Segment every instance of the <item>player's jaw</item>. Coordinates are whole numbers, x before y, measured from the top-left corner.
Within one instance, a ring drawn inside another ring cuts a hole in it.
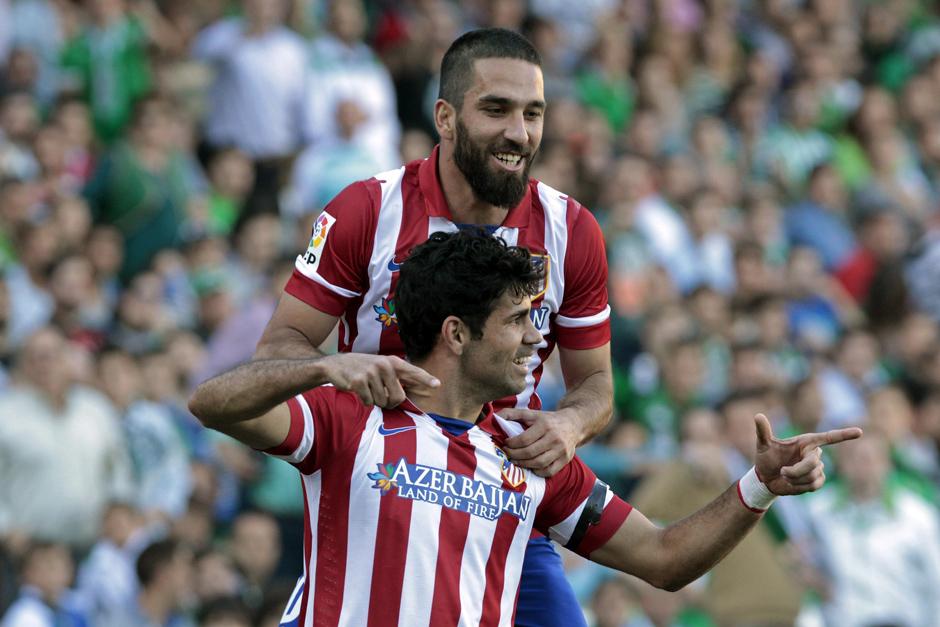
[[[524,196],[528,185],[529,171],[535,151],[519,144],[501,139],[491,142],[478,141],[472,138],[466,126],[458,118],[454,157],[456,164],[478,199],[498,207],[511,208],[517,205]]]

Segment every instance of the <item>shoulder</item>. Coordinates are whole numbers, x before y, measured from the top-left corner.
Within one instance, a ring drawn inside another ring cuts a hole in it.
[[[569,230],[583,226],[584,224],[597,226],[597,222],[590,210],[589,210],[575,198],[540,181],[533,179],[530,183],[533,200],[537,201],[548,218],[548,223],[564,223]]]

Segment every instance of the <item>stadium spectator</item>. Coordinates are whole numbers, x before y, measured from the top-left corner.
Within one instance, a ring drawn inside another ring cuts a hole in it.
[[[61,544],[39,542],[29,547],[22,559],[21,580],[22,586],[18,597],[3,616],[0,627],[57,627],[62,624],[71,627],[89,627],[93,626],[81,599],[70,588],[74,575],[75,567],[73,559],[67,547]]]
[[[255,177],[253,189],[247,202],[249,211],[276,211],[278,191],[286,171],[286,160],[298,149],[305,97],[307,51],[304,40],[284,25],[288,4],[286,0],[242,0],[243,15],[222,18],[204,29],[195,40],[192,53],[195,58],[211,66],[214,74],[205,121],[205,142],[211,150],[235,146],[254,159]]]
[[[831,486],[809,502],[816,535],[819,565],[829,577],[831,587],[823,593],[822,611],[828,623],[848,626],[880,624],[929,624],[938,615],[937,598],[933,592],[940,583],[940,533],[937,510],[920,497],[891,480],[892,468],[887,440],[878,433],[868,432],[863,440],[838,451],[836,455],[842,483]]]
[[[106,398],[96,391],[74,383],[72,350],[60,331],[52,327],[43,327],[28,338],[17,358],[15,383],[0,396],[0,451],[4,480],[0,485],[0,528],[6,533],[20,531],[38,539],[65,543],[77,548],[87,548],[96,540],[100,518],[112,497],[129,497],[131,486],[130,468],[116,410]]]

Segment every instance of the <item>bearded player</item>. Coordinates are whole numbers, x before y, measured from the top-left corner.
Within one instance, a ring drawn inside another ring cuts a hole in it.
[[[544,268],[542,285],[532,299],[531,321],[543,338],[528,361],[525,388],[495,403],[503,417],[526,426],[526,430],[505,442],[505,450],[518,465],[549,478],[573,457],[576,446],[597,434],[609,421],[612,409],[607,265],[601,231],[590,212],[569,196],[527,176],[541,140],[546,106],[540,57],[526,38],[505,29],[482,29],[465,34],[454,42],[442,60],[439,100],[435,103],[435,123],[441,141],[428,158],[347,186],[317,217],[308,249],[297,260],[295,270],[258,347],[255,358],[322,358],[317,348],[339,323],[339,350],[351,354],[334,382],[339,389],[354,391],[364,403],[394,408],[405,398],[403,387],[421,388],[425,376],[402,380],[394,370],[380,369],[368,354],[405,355],[399,335],[395,294],[400,265],[411,249],[436,231],[454,231],[466,225],[480,225],[513,245],[525,246]],[[517,619],[518,625],[573,627],[586,624],[573,592],[565,579],[560,558],[547,538],[537,534],[526,553]],[[545,360],[557,345],[567,391],[556,411],[543,413],[537,391]],[[249,392],[260,408],[281,397],[283,386],[266,387],[248,380]]]

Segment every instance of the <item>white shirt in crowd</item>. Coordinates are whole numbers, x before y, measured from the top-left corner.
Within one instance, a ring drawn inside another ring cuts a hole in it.
[[[69,390],[64,408],[56,410],[36,391],[25,386],[10,388],[0,396],[0,531],[27,530],[34,538],[63,542],[78,546],[89,546],[96,538],[101,515],[107,503],[114,498],[128,498],[132,489],[130,468],[117,414],[109,401],[97,391],[77,385]]]
[[[891,624],[903,627],[937,627],[940,614],[940,523],[935,509],[917,495],[903,489],[888,489],[884,498],[864,503],[852,502],[842,490],[834,487],[820,493],[809,501],[810,515],[819,540],[818,546],[833,586],[832,597],[822,607],[827,625],[834,627],[862,627],[878,624]]]
[[[390,74],[369,46],[361,42],[351,45],[328,33],[318,38],[311,45],[308,80],[305,102],[306,109],[305,132],[307,143],[315,147],[341,140],[336,119],[337,106],[344,101],[353,101],[367,117],[356,130],[352,141],[367,149],[378,163],[378,171],[401,166],[399,150],[401,127],[397,114],[396,96]]]
[[[302,37],[285,27],[279,27],[258,36],[246,36],[244,20],[234,17],[221,20],[209,26],[198,35],[193,50],[194,57],[215,66],[216,74],[209,96],[209,106],[205,120],[205,135],[212,146],[236,146],[256,159],[284,156],[296,150],[303,109],[306,46]]]

